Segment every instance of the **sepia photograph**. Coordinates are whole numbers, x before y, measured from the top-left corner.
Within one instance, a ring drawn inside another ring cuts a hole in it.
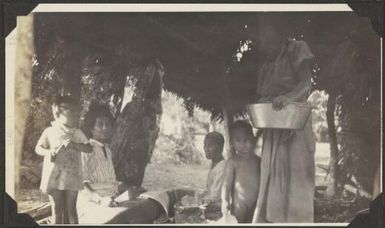
[[[28,15],[17,17],[17,27],[6,37],[6,107],[5,190],[17,202],[17,213],[29,215],[38,225],[65,224],[97,225],[110,224],[130,225],[143,224],[157,226],[194,225],[315,225],[347,226],[357,215],[368,214],[371,203],[382,191],[382,41],[371,18],[360,16],[345,4],[302,5],[290,4],[129,4],[114,5],[107,4],[72,6],[63,4],[47,7],[41,4]]]

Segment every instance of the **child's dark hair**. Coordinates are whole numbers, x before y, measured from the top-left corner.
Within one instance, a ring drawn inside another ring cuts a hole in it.
[[[54,98],[52,102],[52,105],[60,106],[58,105],[62,104],[68,104],[78,106],[79,104],[73,97],[69,96],[58,96],[54,97]]]
[[[92,137],[91,130],[94,126],[97,118],[104,117],[108,117],[111,122],[112,125],[114,121],[114,118],[108,106],[106,105],[99,104],[95,103],[91,103],[91,104],[87,113],[85,114],[82,126],[82,129],[86,136],[90,138]]]
[[[55,119],[62,113],[63,109],[62,104],[67,104],[73,107],[68,107],[65,109],[70,109],[73,111],[79,111],[80,109],[80,105],[73,97],[69,96],[57,96],[53,98],[52,103],[52,112]]]
[[[240,130],[244,131],[247,135],[254,136],[252,126],[248,123],[245,121],[241,120],[237,120],[231,125],[229,131],[231,136],[233,134],[235,130]]]
[[[223,135],[218,132],[214,131],[213,132],[209,132],[205,137],[205,141],[209,139],[214,140],[223,150],[224,144],[224,139]]]

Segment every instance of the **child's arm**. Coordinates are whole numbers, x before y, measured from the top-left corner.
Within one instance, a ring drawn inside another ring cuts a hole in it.
[[[43,156],[54,155],[55,150],[51,149],[47,149],[45,148],[41,145],[36,145],[35,150],[35,151],[38,155]]]
[[[229,213],[230,211],[230,199],[233,186],[234,177],[235,169],[234,164],[234,160],[231,158],[226,161],[226,163],[224,171],[224,176],[222,188],[221,197],[222,203],[221,208],[222,212],[224,215]]]
[[[88,139],[80,129],[77,129],[74,133],[71,140],[69,146],[75,147],[73,148],[77,150],[86,153],[91,153],[92,151],[92,147],[89,143],[89,141]]]
[[[56,151],[52,148],[50,148],[49,141],[47,137],[47,130],[44,130],[37,143],[35,149],[35,151],[38,155],[43,156],[54,155],[52,154]]]
[[[92,151],[92,147],[89,143],[87,144],[82,143],[70,142],[69,146],[71,146],[77,150],[83,152],[87,153],[91,153]]]

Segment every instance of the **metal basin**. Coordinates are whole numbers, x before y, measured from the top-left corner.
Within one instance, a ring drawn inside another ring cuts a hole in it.
[[[250,118],[252,123],[255,128],[266,128],[289,129],[297,129],[295,130],[303,129],[310,115],[311,111],[311,105],[306,102],[301,103],[297,102],[292,102],[294,103],[290,103],[280,110],[273,110],[272,103],[259,103],[246,105],[247,112]]]

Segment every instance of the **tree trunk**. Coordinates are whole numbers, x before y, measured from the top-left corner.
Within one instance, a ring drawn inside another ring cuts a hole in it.
[[[145,68],[138,69],[138,80],[135,85],[134,94],[131,101],[124,108],[118,117],[114,129],[114,134],[110,146],[112,151],[114,151],[113,160],[116,173],[118,179],[128,185],[140,185],[143,179],[144,171],[146,165],[149,159],[148,151],[153,149],[152,143],[148,143],[148,139],[151,138],[152,140],[156,139],[158,133],[157,126],[154,128],[154,132],[149,133],[147,128],[143,125],[156,123],[156,115],[150,115],[151,113],[158,114],[157,112],[150,108],[151,106],[147,96],[152,88],[152,84],[154,77],[159,77],[159,66],[153,63],[149,63]]]
[[[84,53],[82,53],[81,48],[78,44],[72,42],[66,41],[62,41],[65,43],[61,47],[61,52],[63,52],[61,55],[61,63],[56,66],[56,70],[60,78],[62,84],[62,88],[59,95],[65,96],[69,95],[75,99],[76,101],[80,101],[81,85],[81,81],[82,61],[84,57]]]
[[[327,118],[328,130],[330,141],[330,155],[329,170],[326,182],[327,182],[327,188],[325,194],[326,197],[329,198],[335,196],[336,192],[337,183],[338,167],[338,152],[337,139],[335,121],[335,115],[334,117],[336,102],[336,98],[335,94],[331,93],[329,95],[327,106],[326,116]]]

